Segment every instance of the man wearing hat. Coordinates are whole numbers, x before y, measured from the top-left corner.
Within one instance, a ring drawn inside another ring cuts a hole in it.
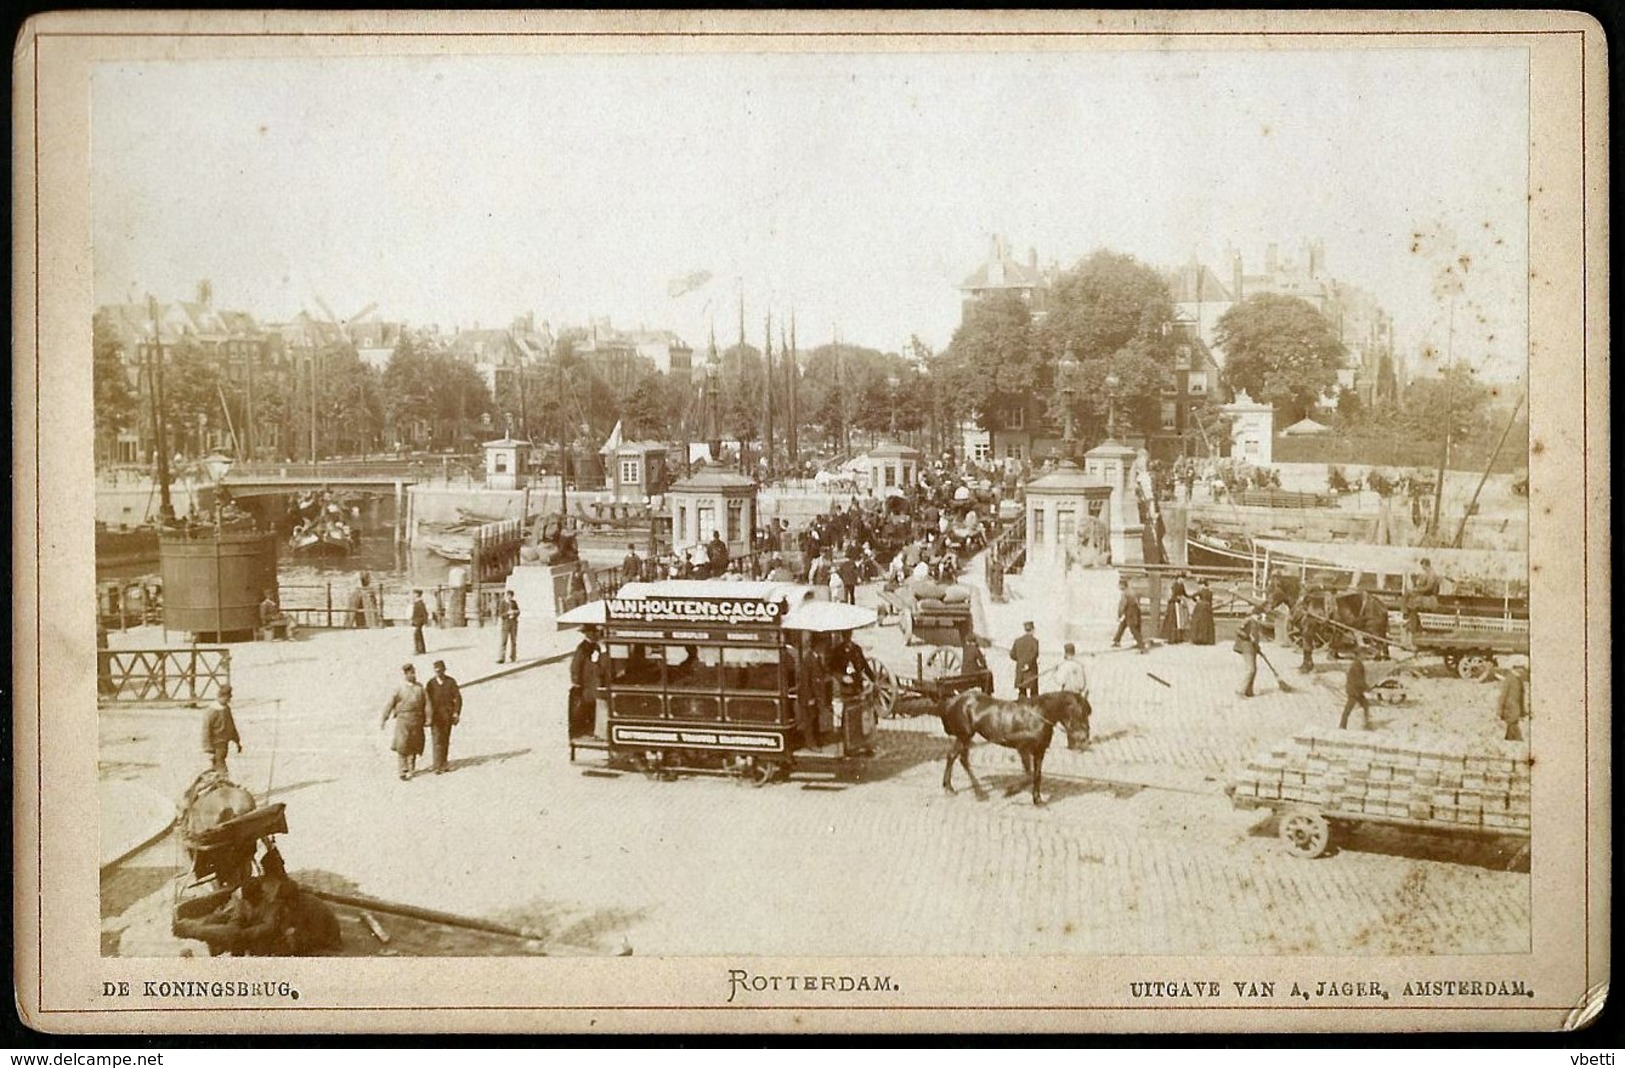
[[[415,770],[417,758],[423,753],[427,699],[424,688],[417,682],[414,665],[408,663],[402,666],[403,681],[386,706],[380,726],[381,730],[393,716],[396,722],[391,748],[397,753],[399,778],[403,781],[409,780]]]
[[[1148,652],[1142,633],[1141,610],[1138,597],[1130,591],[1127,578],[1119,581],[1120,597],[1118,612],[1119,623],[1112,642],[1113,647],[1119,647],[1125,630],[1132,634],[1137,648],[1140,653]]]
[[[444,660],[436,660],[433,665],[434,675],[424,687],[429,713],[429,721],[433,744],[433,772],[441,775],[447,769],[450,738],[453,726],[460,722],[462,699],[458,682],[447,674]]]
[[[210,756],[212,769],[222,775],[228,774],[227,763],[228,745],[235,744],[239,753],[243,750],[231,708],[232,686],[228,683],[220,686],[217,699],[210,707],[206,715],[203,732],[203,751]]]
[[[591,736],[595,733],[602,652],[599,642],[601,631],[595,624],[582,627],[582,637],[572,656],[570,671],[570,686],[568,704],[569,737]]]
[[[413,630],[414,654],[424,654],[426,650],[423,628],[429,623],[429,614],[421,589],[414,589],[413,594],[413,599],[410,610],[410,624]]]
[[[1011,644],[1010,659],[1016,663],[1014,680],[1018,700],[1034,700],[1038,691],[1038,664],[1040,653],[1039,643],[1034,634],[1034,622],[1028,621],[1023,623],[1023,633]]]

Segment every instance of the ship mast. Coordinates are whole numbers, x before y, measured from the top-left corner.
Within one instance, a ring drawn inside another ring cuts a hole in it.
[[[156,458],[156,473],[160,495],[160,525],[172,526],[176,519],[170,493],[170,475],[164,414],[163,389],[163,355],[156,298],[149,295],[148,307],[153,333],[153,343],[147,352],[150,362],[149,379],[152,404]]]

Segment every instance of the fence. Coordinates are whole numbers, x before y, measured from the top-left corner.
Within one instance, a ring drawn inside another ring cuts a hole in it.
[[[1207,578],[1214,595],[1214,617],[1240,617],[1249,613],[1259,598],[1254,571],[1248,567],[1183,567],[1167,564],[1122,566],[1118,569],[1121,576],[1131,580],[1145,579],[1154,619],[1160,620],[1165,604],[1163,595],[1166,581],[1177,575],[1187,576],[1187,593],[1194,593],[1196,580]]]
[[[190,647],[179,649],[98,650],[98,692],[104,698],[116,701],[183,701],[194,703],[218,696],[221,686],[230,683],[230,650],[220,647]]]
[[[1300,436],[1275,436],[1272,445],[1272,463],[1312,463],[1346,465],[1367,465],[1392,468],[1418,468],[1432,471],[1439,462],[1441,447],[1435,443],[1419,442],[1398,433],[1377,437],[1344,437],[1340,435]],[[1480,471],[1489,464],[1494,438],[1488,440],[1453,443],[1450,453],[1451,469]],[[1496,458],[1491,470],[1496,473],[1509,473],[1523,470],[1527,465],[1528,447],[1527,424],[1520,422],[1522,434],[1515,432]]]
[[[1004,599],[1004,580],[1006,575],[1020,570],[1025,561],[1025,525],[1017,521],[996,538],[990,547],[984,560],[984,579],[990,594],[997,602]]]

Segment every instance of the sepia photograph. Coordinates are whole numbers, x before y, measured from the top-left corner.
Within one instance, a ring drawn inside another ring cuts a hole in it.
[[[955,1027],[1134,1028],[1572,1027],[1606,986],[1607,730],[1606,605],[1589,608],[1610,533],[1585,479],[1606,479],[1604,347],[1606,260],[1583,263],[1606,203],[1582,166],[1607,124],[1574,92],[1599,70],[1600,29],[1581,16],[1338,27],[1322,17],[1236,28],[1183,15],[1160,33],[1080,17],[1010,22],[570,16],[316,19],[236,15],[208,24],[160,14],[38,20],[17,50],[19,183],[19,309],[32,314],[32,343],[19,350],[19,603],[39,626],[21,628],[19,804],[19,975],[32,1027],[296,1028],[307,1011],[341,1029],[571,1028],[872,1029],[942,1027],[941,1009],[986,1008]]]

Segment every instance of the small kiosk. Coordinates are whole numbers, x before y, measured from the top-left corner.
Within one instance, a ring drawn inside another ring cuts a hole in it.
[[[488,488],[496,490],[512,490],[523,489],[527,483],[527,475],[532,442],[505,437],[484,443],[486,480]]]
[[[906,492],[917,483],[922,455],[918,450],[899,444],[887,443],[870,450],[867,456],[867,473],[871,491],[877,496],[886,496],[888,490],[897,489]]]
[[[608,443],[600,451],[604,463],[607,482],[614,503],[618,505],[646,505],[651,498],[666,492],[668,474],[668,447],[663,443],[648,441]]]
[[[569,738],[571,760],[579,750],[602,750],[611,764],[647,771],[724,770],[760,781],[784,777],[796,770],[840,771],[844,763],[873,749],[878,695],[873,685],[843,686],[840,673],[832,669],[841,635],[877,622],[873,609],[813,599],[812,587],[797,584],[674,580],[624,585],[615,596],[583,605],[558,617],[561,625],[581,625],[597,653],[593,682],[597,706],[593,732]]]
[[[1049,559],[1065,566],[1101,566],[1110,560],[1111,501],[1113,486],[1102,477],[1087,473],[1068,458],[1025,486],[1027,560]]]
[[[672,548],[679,551],[710,540],[714,530],[727,544],[730,559],[738,559],[749,555],[752,550],[752,538],[757,522],[757,485],[755,481],[717,463],[704,463],[693,475],[674,483],[667,493],[672,521]]]

